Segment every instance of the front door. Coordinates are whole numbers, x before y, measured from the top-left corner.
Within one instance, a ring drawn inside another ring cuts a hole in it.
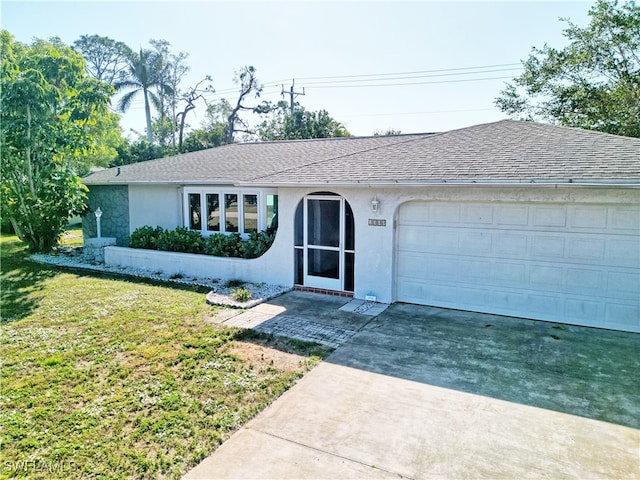
[[[342,290],[342,264],[341,259],[344,248],[342,239],[344,227],[344,201],[341,197],[331,196],[307,196],[304,203],[306,224],[304,241],[305,247],[305,274],[304,285],[334,290]]]

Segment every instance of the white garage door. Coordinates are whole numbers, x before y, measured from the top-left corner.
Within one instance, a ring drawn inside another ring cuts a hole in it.
[[[397,300],[405,302],[622,330],[640,332],[640,209],[632,205],[611,206],[562,204],[412,202],[401,206],[398,219],[398,245],[396,278]]]

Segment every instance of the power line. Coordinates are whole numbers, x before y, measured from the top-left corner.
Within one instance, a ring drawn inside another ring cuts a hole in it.
[[[445,73],[421,75],[399,76],[392,77],[381,79],[383,78],[371,78],[347,80],[337,80],[313,82],[307,82],[306,85],[335,84],[363,82],[387,81],[396,80],[407,80],[421,78],[428,78],[441,77],[465,75],[471,75],[488,73],[503,72],[508,71],[519,70],[522,68],[507,68],[503,69],[493,69],[473,71],[468,71],[456,73]]]
[[[407,75],[449,72],[465,70],[476,70],[503,67],[510,67],[522,64],[518,63],[508,63],[506,64],[499,64],[469,67],[463,67],[444,69],[438,69],[417,71],[384,73],[349,75],[329,76],[307,77],[298,77],[298,80],[320,80],[329,79],[352,78],[372,77],[381,76]]]
[[[387,116],[410,115],[437,114],[446,113],[464,113],[486,111],[494,111],[496,108],[479,108],[475,109],[469,109],[447,110],[428,111],[408,112],[377,113],[360,114],[346,115],[339,115],[340,118],[346,118],[369,117]]]
[[[490,80],[495,80],[512,79],[512,76],[504,76],[500,77],[492,77],[468,79],[443,80],[439,81],[415,82],[380,84],[369,84],[347,85],[325,85],[311,86],[308,88],[315,89],[357,88],[370,87],[380,87],[403,86],[417,85],[440,84],[470,82]]]

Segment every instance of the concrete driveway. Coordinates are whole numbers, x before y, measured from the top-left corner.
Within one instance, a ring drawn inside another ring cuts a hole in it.
[[[276,402],[240,430],[184,478],[519,478],[640,478],[640,388],[637,377],[640,370],[640,335],[395,303],[375,318],[336,310],[344,301],[308,294],[290,293],[268,303],[285,314],[297,318],[306,311],[310,320],[333,326],[343,323],[357,329],[355,334]]]

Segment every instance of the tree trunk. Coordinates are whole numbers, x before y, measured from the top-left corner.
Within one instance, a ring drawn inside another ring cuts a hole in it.
[[[145,104],[145,110],[147,129],[147,137],[149,144],[153,144],[153,138],[152,129],[151,116],[150,107],[147,88],[143,87],[144,100]]]

